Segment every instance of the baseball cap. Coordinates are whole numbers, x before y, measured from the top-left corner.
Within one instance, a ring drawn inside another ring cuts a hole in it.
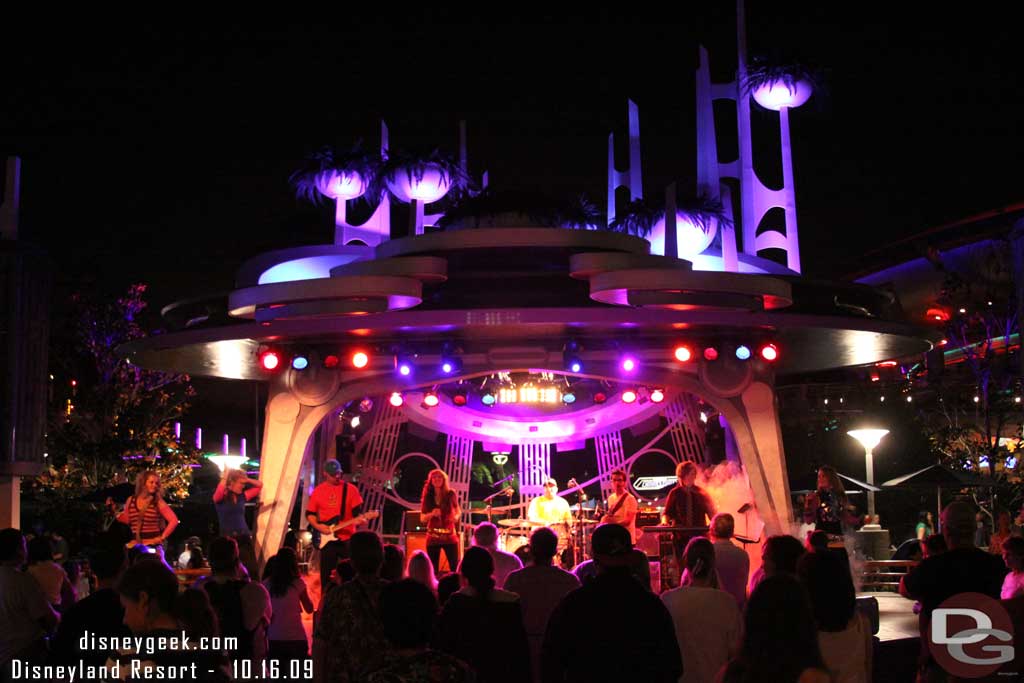
[[[323,467],[324,472],[332,476],[334,476],[342,473],[342,467],[339,461],[335,459],[328,459],[325,463]]]
[[[621,525],[608,523],[600,525],[594,531],[592,537],[592,548],[595,556],[599,555],[611,558],[620,557],[628,557],[632,551],[632,541],[629,531]]]

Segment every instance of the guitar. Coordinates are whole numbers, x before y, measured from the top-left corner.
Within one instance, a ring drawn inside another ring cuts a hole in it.
[[[331,533],[320,533],[320,539],[318,549],[322,549],[328,543],[335,539],[338,531],[347,527],[359,524],[365,521],[370,521],[379,517],[380,512],[373,510],[361,514],[347,520],[341,521],[341,516],[338,515],[322,522],[331,528]]]

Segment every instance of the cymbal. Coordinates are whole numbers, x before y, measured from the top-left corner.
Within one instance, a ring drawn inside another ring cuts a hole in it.
[[[498,520],[498,525],[506,527],[536,526],[540,526],[540,524],[529,520],[519,518],[521,519],[506,519]]]

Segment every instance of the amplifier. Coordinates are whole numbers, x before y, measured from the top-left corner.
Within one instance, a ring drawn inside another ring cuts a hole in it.
[[[656,509],[652,509],[646,510],[642,509],[638,511],[635,520],[635,526],[638,528],[646,526],[656,526],[660,524],[661,520],[661,512]]]

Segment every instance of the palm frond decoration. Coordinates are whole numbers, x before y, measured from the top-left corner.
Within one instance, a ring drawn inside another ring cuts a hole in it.
[[[795,93],[799,81],[805,81],[810,84],[815,91],[822,90],[824,83],[824,75],[822,70],[816,67],[797,60],[787,60],[761,56],[753,58],[747,68],[746,76],[741,85],[744,94],[749,94],[764,85],[783,84],[790,93]]]
[[[471,179],[454,157],[436,148],[425,152],[414,150],[389,150],[381,164],[371,189],[376,195],[388,191],[395,194],[391,188],[396,183],[404,180],[411,184],[421,182],[427,174],[435,171],[439,173],[441,182],[449,185],[448,193],[459,196],[472,189]]]
[[[497,191],[490,187],[476,193],[465,193],[448,202],[438,226],[443,229],[456,229],[490,227],[522,227],[523,221],[532,226],[573,229],[592,229],[603,224],[603,214],[583,195],[567,200],[551,196],[543,192],[533,190]]]
[[[649,235],[658,221],[664,218],[665,213],[664,209],[655,207],[640,198],[626,204],[608,227],[610,231],[644,237]]]
[[[380,155],[363,148],[361,141],[357,142],[349,148],[326,146],[310,155],[303,166],[291,175],[289,180],[300,199],[305,199],[315,204],[327,197],[323,192],[324,183],[331,173],[349,174],[358,173],[366,187],[366,192],[360,197],[368,201],[373,201],[381,196],[372,192],[381,162]]]
[[[704,194],[701,194],[691,199],[685,199],[677,203],[677,214],[685,217],[695,226],[699,228],[706,234],[714,230],[719,226],[727,227],[732,225],[723,205],[719,200]]]

